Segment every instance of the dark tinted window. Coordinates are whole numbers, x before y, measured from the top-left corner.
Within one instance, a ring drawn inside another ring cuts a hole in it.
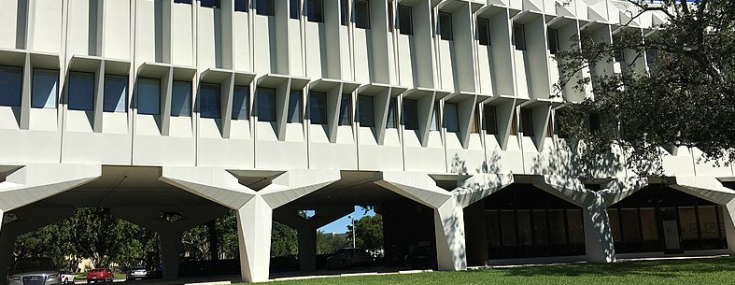
[[[299,18],[300,10],[300,0],[289,0],[289,17],[292,19],[297,19]]]
[[[386,123],[386,128],[397,128],[398,123],[397,120],[397,106],[396,99],[391,97],[388,110],[388,115]]]
[[[94,73],[78,72],[69,72],[68,107],[71,110],[94,110]]]
[[[358,96],[358,113],[360,125],[364,127],[375,127],[374,104],[374,97],[368,96],[360,95],[362,96]]]
[[[200,96],[199,100],[200,106],[200,116],[203,118],[221,118],[220,111],[220,85],[216,84],[201,84],[200,89]]]
[[[403,102],[403,115],[402,113],[403,120],[402,120],[406,130],[419,130],[418,114],[417,101],[413,100],[404,99]]]
[[[201,6],[204,7],[219,8],[221,7],[220,0],[200,0]]]
[[[484,109],[485,128],[487,134],[497,134],[496,112],[496,107],[494,106],[485,106]]]
[[[258,88],[256,92],[257,96],[256,98],[257,110],[258,121],[269,121],[273,122],[276,121],[276,110],[275,89],[267,88]]]
[[[525,33],[524,25],[518,24],[514,24],[513,29],[513,41],[516,49],[519,50],[526,50]]]
[[[477,21],[477,28],[478,40],[480,45],[488,46],[491,45],[490,38],[490,33],[489,20],[480,18],[478,18]]]
[[[249,117],[249,111],[248,113],[249,105],[249,87],[245,86],[235,86],[233,94],[232,119],[235,120],[247,120]]]
[[[256,0],[256,13],[259,15],[270,16],[274,16],[275,14],[274,0]]]
[[[309,96],[309,117],[312,124],[327,124],[327,113],[326,98],[326,94],[321,92],[311,92]]]
[[[311,22],[323,22],[323,1],[321,0],[307,0],[307,20]]]
[[[174,3],[180,3],[187,4],[191,4],[191,1],[193,0],[174,0]]]
[[[452,27],[452,15],[449,13],[443,12],[439,12],[438,16],[439,22],[439,32],[442,40],[453,40]]]
[[[351,125],[352,123],[352,96],[349,94],[343,94],[341,100],[340,112],[339,119],[339,125]]]
[[[289,100],[287,120],[288,123],[300,123],[302,120],[302,91],[295,90],[290,92]]]
[[[534,135],[533,124],[533,119],[532,110],[528,109],[521,109],[521,131],[523,134],[523,136],[532,136]]]
[[[237,11],[244,12],[248,12],[248,1],[250,0],[234,0],[234,10]]]
[[[361,0],[357,0],[354,2],[355,8],[355,16],[354,14],[355,25],[357,28],[368,29],[370,28],[370,23],[369,2],[367,1]]]
[[[548,29],[547,33],[548,43],[548,47],[551,55],[552,54],[556,54],[556,53],[558,49],[558,31],[554,29]]]
[[[402,6],[398,5],[398,19],[399,29],[401,34],[409,35],[413,35],[412,24],[412,7]]]
[[[341,13],[340,17],[341,25],[347,25],[347,23],[349,19],[349,12],[348,1],[346,0],[340,0],[340,13]]]
[[[0,106],[20,106],[21,102],[22,84],[23,75],[22,74],[22,67],[4,66],[0,66]]]

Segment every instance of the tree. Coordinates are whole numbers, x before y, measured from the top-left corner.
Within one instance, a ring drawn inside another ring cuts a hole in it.
[[[331,254],[336,252],[341,249],[350,245],[352,243],[346,238],[346,234],[325,233],[321,231],[317,231],[317,254]]]
[[[559,118],[562,132],[584,142],[581,159],[588,171],[594,167],[594,162],[620,149],[624,150],[628,164],[641,175],[662,174],[661,161],[666,154],[665,149],[673,150],[678,147],[696,148],[702,152],[702,160],[717,165],[735,161],[735,64],[735,0],[665,0],[661,1],[639,0],[628,0],[634,20],[650,13],[657,13],[668,18],[667,22],[647,32],[626,24],[611,42],[598,39],[590,33],[583,32],[575,38],[581,43],[581,48],[557,52],[562,78],[556,88],[561,91],[568,83],[579,91],[591,86],[595,96],[577,104],[567,104]],[[601,70],[610,65],[620,53],[625,53],[620,74],[612,74],[612,70]],[[590,117],[595,123],[599,117],[601,127],[590,126]],[[639,67],[648,65],[648,70]]]
[[[129,266],[141,258],[154,263],[160,261],[158,245],[158,235],[141,227],[113,217],[106,208],[80,208],[69,218],[18,237],[16,241],[15,254],[20,257],[39,256],[47,256],[53,258],[56,263],[64,267],[75,267],[79,259],[90,258],[97,265],[104,265],[112,263]]]
[[[284,256],[293,255],[297,254],[298,250],[297,232],[294,229],[280,223],[273,221],[272,237],[271,256]]]
[[[356,246],[363,249],[371,251],[375,251],[383,249],[383,226],[382,215],[378,214],[372,216],[364,216],[360,219],[355,221],[355,225],[354,229],[349,229],[346,235],[351,238],[353,230],[355,231],[356,241]]]

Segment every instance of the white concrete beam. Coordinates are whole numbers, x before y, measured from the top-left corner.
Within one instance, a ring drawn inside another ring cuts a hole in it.
[[[101,173],[101,165],[95,165],[44,164],[30,164],[21,167],[7,174],[4,182],[0,182],[0,211],[9,211],[41,200],[87,183],[100,177]]]
[[[648,178],[632,177],[627,178],[620,178],[612,181],[607,184],[606,189],[597,192],[604,198],[606,207],[609,207],[617,203],[623,199],[628,197],[649,184]]]
[[[272,209],[277,208],[324,187],[342,178],[338,170],[290,170],[273,179],[272,185],[267,186],[257,193],[267,202]]]
[[[256,192],[240,184],[234,175],[222,168],[186,167],[163,167],[160,180],[177,187],[225,206],[234,209],[239,209],[255,196]]]
[[[465,208],[479,201],[500,190],[513,183],[514,179],[512,174],[476,174],[471,177],[463,181],[461,186],[451,192],[460,207]]]
[[[431,177],[424,173],[392,172],[381,172],[376,179],[375,183],[385,188],[433,209],[437,209],[443,205],[452,198],[452,194],[448,191],[437,186],[435,181]]]
[[[675,184],[671,185],[670,187],[693,196],[721,205],[726,205],[735,199],[735,191],[723,186],[721,182],[714,177],[675,177]]]

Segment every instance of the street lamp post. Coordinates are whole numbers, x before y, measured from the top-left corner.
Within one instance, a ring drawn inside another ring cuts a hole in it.
[[[354,218],[350,215],[351,216],[347,216],[351,219],[352,229],[352,234],[353,248],[356,248],[356,240],[355,235],[356,237],[355,230],[355,222]]]

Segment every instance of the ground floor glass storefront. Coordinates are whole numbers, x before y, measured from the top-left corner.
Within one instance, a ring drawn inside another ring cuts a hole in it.
[[[661,252],[674,253],[692,250],[723,249],[727,247],[722,207],[713,203],[661,185],[651,185],[639,191],[608,209],[609,220],[617,254],[618,253]]]
[[[508,187],[490,196],[484,200],[485,225],[488,255],[488,259],[501,259],[580,255],[585,255],[583,220],[582,209],[553,195],[547,193],[530,185],[517,184]]]

